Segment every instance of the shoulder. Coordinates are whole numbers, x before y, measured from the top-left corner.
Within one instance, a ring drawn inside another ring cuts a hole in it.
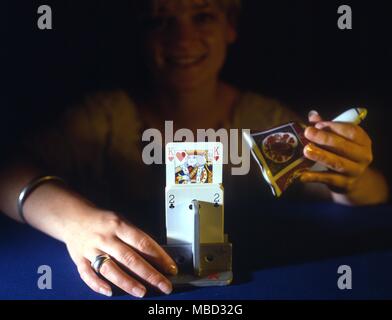
[[[114,91],[99,92],[88,94],[77,103],[70,106],[65,110],[63,114],[54,119],[50,125],[37,129],[31,137],[27,137],[28,142],[32,140],[37,141],[32,143],[35,147],[44,146],[50,150],[62,147],[68,147],[73,149],[75,153],[94,153],[87,148],[93,148],[97,150],[104,148],[108,141],[112,142],[116,139],[123,137],[135,136],[139,127],[135,103],[133,101],[125,91],[119,90]],[[85,146],[80,149],[80,145]]]
[[[101,172],[107,155],[115,150],[127,150],[127,144],[136,140],[139,128],[135,104],[125,91],[117,90],[115,91],[100,92],[88,94],[76,104],[72,105],[66,109],[64,113],[52,121],[50,125],[40,128],[24,139],[23,144],[25,148],[34,159],[50,168],[55,168],[56,172],[63,172],[88,168],[95,172]]]
[[[295,112],[278,100],[264,96],[254,92],[249,91],[245,91],[240,94],[238,103],[234,113],[234,124],[239,127],[251,129],[264,129],[287,122],[296,120],[300,120],[300,118]]]
[[[137,110],[134,100],[130,97],[126,91],[120,90],[114,90],[112,91],[108,91],[92,93],[87,95],[77,104],[69,108],[65,113],[62,119],[63,125],[70,134],[74,133],[81,137],[92,137],[92,133],[100,135],[105,135],[110,128],[115,124],[123,122],[126,120],[136,125],[137,123]]]
[[[96,92],[85,95],[83,99],[78,103],[70,107],[65,114],[65,118],[78,118],[88,120],[97,120],[100,118],[106,118],[119,113],[125,113],[136,114],[136,107],[134,102],[126,92],[122,90],[114,90],[112,91],[108,91]]]

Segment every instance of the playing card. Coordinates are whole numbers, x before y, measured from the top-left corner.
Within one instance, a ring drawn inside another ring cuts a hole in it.
[[[312,166],[313,162],[307,159],[303,155],[303,148],[308,142],[304,135],[304,128],[298,123],[293,122],[265,131],[260,131],[254,132],[250,135],[243,133],[246,140],[251,150],[252,154],[259,165],[264,177],[271,187],[273,194],[279,197],[294,181],[298,177],[300,173]]]
[[[194,199],[189,207],[189,209],[193,217],[194,224],[193,233],[192,250],[193,260],[193,264],[194,270],[196,274],[200,274],[200,206],[198,201]]]
[[[308,143],[307,139],[303,136],[303,129],[294,123],[291,123],[263,132],[252,133],[252,137],[264,156],[265,161],[273,176],[282,175],[282,172],[287,171],[292,167],[291,165],[303,160],[303,148]]]
[[[192,246],[193,262],[194,269],[197,275],[201,275],[204,268],[210,271],[224,270],[224,268],[219,268],[215,265],[216,263],[215,256],[218,257],[218,254],[205,253],[203,256],[205,260],[201,261],[202,254],[201,253],[201,245],[213,244],[214,245],[224,242],[223,217],[223,208],[207,202],[193,200],[189,208],[193,212],[194,222],[193,236],[194,235]]]
[[[228,259],[221,259],[228,256],[222,248],[228,248],[228,246],[223,246],[225,239],[223,228],[223,207],[221,206],[206,202],[194,200],[189,203],[184,203],[178,206],[178,214],[190,217],[189,220],[192,221],[192,227],[188,229],[189,235],[193,238],[191,243],[192,259],[193,268],[195,273],[200,276],[213,271],[227,270]],[[180,244],[181,248],[185,244]]]
[[[207,203],[203,208],[201,220],[202,225],[201,230],[201,238],[202,242],[222,242],[223,232],[223,186],[214,184],[190,184],[185,187],[181,185],[172,185],[166,187],[166,222],[167,244],[192,243],[193,239],[194,217],[189,212],[189,206],[193,199]],[[219,233],[215,231],[220,230]]]
[[[201,226],[199,232],[199,239],[201,244],[220,243],[224,243],[224,215],[223,206],[210,203],[202,201],[199,201],[199,225]]]
[[[179,143],[168,143],[166,147],[166,186],[175,185],[208,184],[217,184],[222,183],[223,146],[221,142],[200,142],[192,143],[183,142]]]
[[[320,171],[326,171],[327,168],[304,157],[303,152],[304,147],[309,143],[304,134],[304,130],[306,129],[306,125],[298,122],[290,122],[290,123],[279,126],[266,131],[253,131],[250,135],[244,131],[242,135],[250,148],[251,152],[258,164],[265,179],[269,184],[274,195],[278,197],[299,177],[301,173],[307,170]],[[366,118],[367,113],[367,109],[363,108],[351,108],[340,115],[333,120],[335,122],[341,122],[352,123],[357,125]]]

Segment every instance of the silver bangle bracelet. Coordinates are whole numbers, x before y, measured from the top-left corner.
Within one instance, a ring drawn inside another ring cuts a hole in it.
[[[57,181],[65,184],[64,180],[56,176],[41,176],[39,177],[34,179],[25,186],[20,193],[18,197],[17,203],[17,207],[19,215],[21,219],[24,223],[28,223],[27,222],[24,216],[23,207],[24,203],[29,195],[30,195],[32,191],[42,184],[51,181]]]

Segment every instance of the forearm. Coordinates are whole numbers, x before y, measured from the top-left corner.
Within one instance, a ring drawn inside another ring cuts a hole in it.
[[[55,182],[48,182],[39,186],[27,197],[23,207],[24,216],[26,220],[30,225],[43,232],[61,241],[65,241],[66,230],[72,230],[72,224],[79,222],[82,214],[90,214],[94,206],[79,195],[71,191],[65,186]],[[33,179],[40,175],[40,171],[32,166],[21,164],[17,164],[3,169],[0,173],[0,210],[12,218],[18,221],[22,221],[17,208],[17,199],[21,190]],[[74,216],[78,214],[78,219]]]
[[[374,169],[368,168],[352,189],[352,191],[346,194],[342,194],[331,192],[332,198],[334,202],[346,205],[372,205],[384,203],[388,200],[389,192],[387,183],[383,175]]]

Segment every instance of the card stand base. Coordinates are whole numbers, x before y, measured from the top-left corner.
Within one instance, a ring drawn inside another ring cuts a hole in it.
[[[166,251],[174,260],[176,262],[179,269],[179,274],[175,276],[169,277],[175,287],[195,286],[196,287],[219,286],[225,286],[230,284],[233,278],[232,267],[232,247],[231,243],[225,242],[226,243],[206,244],[200,244],[200,270],[194,270],[193,264],[192,245],[188,244],[164,245],[163,247]]]
[[[174,287],[205,287],[222,286],[226,286],[231,284],[233,277],[232,271],[221,272],[213,273],[205,277],[197,276],[190,274],[177,274],[179,275],[169,277],[169,279],[172,283]]]

